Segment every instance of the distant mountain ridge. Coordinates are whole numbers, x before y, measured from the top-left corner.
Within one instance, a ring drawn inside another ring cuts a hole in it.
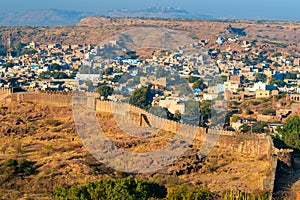
[[[157,18],[172,18],[195,19],[213,19],[213,17],[208,15],[196,14],[191,13],[185,10],[179,8],[169,7],[149,7],[151,8],[137,10],[119,9],[105,11],[91,12],[77,11],[61,10],[57,9],[37,10],[33,10],[17,12],[6,12],[0,13],[0,26],[69,26],[76,25],[81,19],[92,16],[122,17],[134,17]]]
[[[87,12],[71,11],[55,9],[51,9],[47,10],[33,10],[17,12],[1,13],[0,14],[0,25],[3,26],[64,26],[73,25],[75,24],[83,18],[91,16],[95,15],[94,14],[93,12]]]

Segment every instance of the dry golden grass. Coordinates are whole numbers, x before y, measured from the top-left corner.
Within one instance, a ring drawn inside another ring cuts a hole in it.
[[[207,159],[204,162],[204,166],[196,173],[185,175],[179,178],[182,180],[193,180],[193,182],[199,182],[203,183],[212,191],[217,192],[221,192],[225,190],[238,189],[251,192],[260,191],[264,179],[266,179],[270,172],[270,167],[268,163],[266,158],[262,158],[258,156],[253,155],[249,155],[245,156],[237,152],[227,152],[219,148],[214,148],[209,154]]]
[[[125,174],[113,170],[106,167],[93,158],[87,151],[83,145],[81,140],[76,133],[75,126],[73,121],[71,108],[67,107],[57,107],[27,103],[21,104],[6,104],[7,110],[0,109],[0,196],[4,199],[24,199],[28,198],[37,199],[51,199],[49,192],[58,186],[82,185],[89,181],[95,181],[103,177],[121,177]],[[212,191],[218,191],[237,188],[252,191],[258,190],[263,180],[269,172],[269,167],[266,158],[259,157],[254,155],[245,155],[235,152],[228,152],[219,148],[215,148],[210,153],[207,158],[201,163],[202,167],[197,170],[181,175],[177,177],[173,175],[163,175],[162,181],[167,183],[168,186],[185,182],[206,184]],[[98,113],[99,123],[109,138],[122,148],[136,152],[152,151],[164,147],[168,142],[167,138],[172,138],[175,134],[168,132],[160,131],[155,135],[149,138],[137,138],[120,130],[111,115],[106,113]],[[34,172],[29,174],[19,173],[14,173],[4,164],[10,159],[14,159],[20,162],[23,158],[33,163]],[[148,179],[152,179],[153,175],[145,174],[141,174],[137,177]],[[171,166],[160,171],[165,172],[172,168]],[[175,167],[179,168],[180,160],[177,166],[175,162]],[[183,161],[186,162],[190,162],[191,160]],[[160,176],[160,172],[156,174]]]
[[[34,163],[33,167],[36,171],[32,174],[28,175],[19,174],[11,176],[9,180],[1,182],[0,195],[4,199],[15,199],[23,197],[26,192],[29,197],[35,198],[36,196],[50,198],[49,192],[55,187],[62,185],[69,185],[84,184],[88,181],[96,180],[102,176],[92,173],[90,165],[96,161],[88,162],[90,156],[84,148],[80,139],[76,134],[70,108],[60,108],[41,105],[27,104],[18,105],[14,104],[9,104],[6,113],[0,113],[4,116],[0,122],[1,129],[0,146],[0,164],[4,164],[7,160],[11,159],[20,160],[25,159]],[[5,176],[6,170],[0,174],[1,178]],[[9,134],[9,129],[14,129]],[[17,123],[14,121],[23,121]]]
[[[111,141],[112,140],[119,147],[130,151],[139,153],[152,151],[163,148],[169,143],[168,140],[169,139],[174,137],[175,133],[169,132],[162,130],[156,131],[158,130],[153,129],[151,134],[153,134],[154,135],[146,138],[143,138],[131,135],[131,133],[126,133],[122,130],[121,130],[116,122],[115,123],[114,115],[107,113],[99,113],[98,116],[99,122],[102,129]]]

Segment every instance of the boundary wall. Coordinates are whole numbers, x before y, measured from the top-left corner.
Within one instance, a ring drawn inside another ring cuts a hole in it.
[[[177,122],[164,119],[153,115],[135,106],[124,103],[97,100],[98,97],[96,93],[89,93],[88,96],[95,97],[95,106],[96,112],[101,112],[114,113],[118,114],[118,110],[126,111],[127,117],[140,126],[140,115],[142,114],[146,115],[150,123],[153,128],[160,128],[164,130],[176,133],[180,129],[181,134],[185,134],[196,133],[196,142],[202,143],[208,134],[214,134],[214,131],[218,131],[219,138],[215,146],[229,151],[238,152],[245,154],[263,155],[267,157],[270,168],[270,173],[267,179],[262,184],[262,189],[273,192],[276,173],[277,161],[276,149],[270,136],[262,134],[245,134],[236,132],[216,130],[209,130],[196,126],[186,124],[182,124]],[[33,92],[28,92],[12,93],[12,91],[8,89],[0,89],[0,97],[4,95],[6,99],[9,98],[11,102],[30,102],[56,106],[72,106],[72,93],[66,92],[43,92],[39,91]],[[148,126],[144,121],[141,126]],[[272,199],[272,194],[269,198]]]
[[[138,125],[140,124],[140,114],[146,115],[150,123],[154,128],[158,128],[175,133],[180,129],[180,132],[184,131],[188,133],[193,132],[197,132],[197,139],[201,141],[205,138],[208,132],[212,132],[213,135],[215,131],[218,133],[214,135],[220,135],[217,145],[221,147],[229,150],[236,151],[243,153],[252,154],[256,154],[260,155],[264,154],[270,156],[270,151],[273,147],[269,140],[270,136],[263,134],[247,134],[235,132],[219,130],[212,130],[208,130],[204,128],[192,125],[184,124],[169,120],[164,119],[153,115],[149,113],[144,110],[129,104],[116,102],[96,100],[96,111],[99,112],[115,113],[117,115],[120,110],[120,114],[125,110],[128,114],[132,121]],[[143,122],[142,126],[147,126],[147,123]]]

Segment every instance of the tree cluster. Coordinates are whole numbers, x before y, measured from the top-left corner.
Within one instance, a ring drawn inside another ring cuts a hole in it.
[[[132,94],[130,98],[129,103],[133,105],[143,109],[147,109],[148,110],[150,108],[153,97],[152,93],[151,92],[151,85],[147,86],[149,87],[142,87],[135,90],[133,94]]]
[[[156,183],[128,177],[129,178],[117,179],[118,180],[110,179],[102,179],[96,182],[90,182],[83,186],[74,186],[69,188],[61,187],[55,188],[52,193],[55,199],[68,200],[66,199],[82,200],[80,199],[89,200],[108,200],[106,199],[115,200],[136,200],[134,199],[143,200],[205,200],[221,199],[230,200],[237,200],[252,199],[267,200],[269,195],[268,193],[252,194],[244,192],[237,190],[228,191],[224,191],[222,195],[220,195],[213,193],[208,189],[204,187],[189,187],[185,185],[174,186],[167,189],[165,186]]]
[[[83,186],[74,186],[70,188],[59,187],[54,190],[53,194],[56,199],[74,199],[97,200],[108,200],[106,199],[117,200],[123,199],[130,200],[136,200],[134,199],[146,200],[151,198],[156,199],[160,199],[166,197],[167,193],[166,188],[155,183],[133,178],[129,176],[128,178],[113,180],[115,179],[102,179],[96,182],[90,182]]]
[[[105,85],[101,85],[103,86],[99,86],[97,89],[97,93],[98,92],[100,96],[106,98],[113,93],[114,89],[112,87]]]
[[[59,79],[68,79],[70,78],[66,73],[62,72],[55,72],[45,71],[47,72],[42,72],[39,76],[39,78],[44,79],[52,79],[50,78]]]
[[[290,117],[283,126],[282,128],[278,127],[277,130],[282,136],[282,139],[287,146],[292,148],[299,149],[300,149],[300,120],[299,116],[292,116],[294,117]]]

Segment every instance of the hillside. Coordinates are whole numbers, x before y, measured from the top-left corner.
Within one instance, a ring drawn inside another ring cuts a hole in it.
[[[181,20],[171,19],[167,20],[161,19],[121,18],[89,17],[81,19],[79,23],[75,26],[53,27],[0,27],[0,36],[2,44],[6,44],[7,38],[10,32],[12,40],[12,45],[16,45],[20,42],[27,43],[34,41],[43,44],[55,43],[70,44],[94,44],[96,45],[118,33],[131,29],[143,27],[152,27],[169,28],[181,32],[194,39],[209,39],[209,44],[206,48],[221,48],[214,41],[219,37],[235,36],[227,30],[229,26],[245,31],[245,36],[240,36],[240,40],[253,40],[257,41],[257,45],[262,45],[266,44],[269,50],[285,52],[292,54],[299,55],[300,51],[298,47],[300,39],[300,23],[290,22],[252,21],[209,21],[187,20]],[[227,49],[231,44],[222,46]]]
[[[119,172],[107,167],[92,157],[86,149],[76,132],[73,120],[71,107],[60,107],[52,105],[31,103],[25,101],[21,103],[14,102],[2,104],[0,111],[0,135],[0,183],[0,196],[4,199],[30,198],[37,199],[51,199],[50,193],[55,187],[64,186],[83,185],[89,181],[95,181],[102,177],[110,177],[117,178],[129,176],[128,174]],[[226,189],[240,189],[244,191],[255,192],[262,191],[262,185],[264,181],[270,174],[270,168],[267,156],[263,155],[252,154],[254,141],[246,139],[225,137],[222,142],[232,142],[232,148],[241,142],[250,147],[247,154],[236,151],[229,151],[217,146],[204,158],[199,158],[196,153],[198,146],[201,146],[201,141],[195,140],[194,147],[172,165],[152,174],[136,174],[137,177],[164,184],[168,187],[184,183],[188,180],[193,186],[206,185],[211,191],[219,193]],[[119,129],[115,120],[108,112],[97,112],[98,119],[105,133],[118,147],[135,152],[143,152],[163,147],[166,143],[165,137],[172,137],[172,133],[163,131],[155,138],[136,139]]]

